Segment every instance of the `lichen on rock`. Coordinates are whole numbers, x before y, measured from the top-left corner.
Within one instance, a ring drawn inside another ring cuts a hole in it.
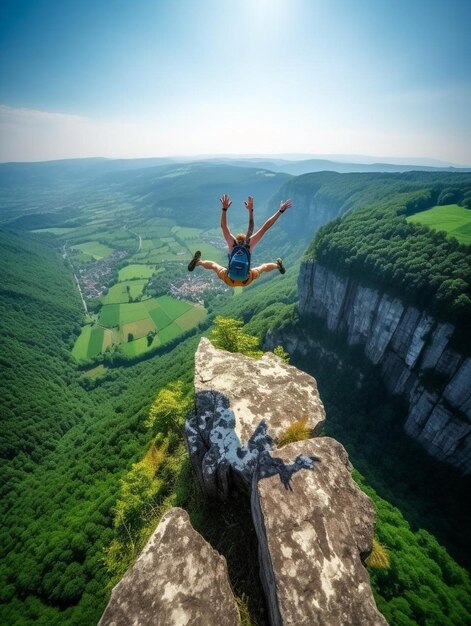
[[[259,360],[215,349],[207,339],[201,339],[196,355],[195,382],[195,412],[187,417],[185,429],[190,456],[204,493],[209,498],[225,500],[235,488],[251,493],[252,515],[259,542],[260,574],[265,593],[271,625],[332,625],[369,624],[383,626],[387,623],[376,607],[364,562],[372,548],[375,514],[372,503],[351,478],[352,467],[345,449],[335,440],[325,437],[317,437],[324,422],[324,411],[315,380],[269,353]],[[302,418],[309,425],[313,438],[276,448],[276,441],[285,429]]]
[[[372,548],[375,514],[372,503],[351,478],[352,467],[345,449],[336,441],[326,436],[295,443],[273,452],[268,468],[261,462],[254,476],[251,501],[253,517],[259,541],[260,573],[268,603],[271,625],[278,626],[283,624],[330,625],[370,624],[385,625],[386,621],[376,608],[366,568],[364,562]],[[291,474],[287,483],[286,472]],[[275,471],[275,459],[279,468]]]
[[[228,497],[232,485],[250,490],[252,476],[260,453],[273,449],[275,440],[294,422],[303,417],[307,417],[307,424],[314,437],[322,428],[325,416],[324,408],[318,393],[316,381],[309,375],[287,364],[272,353],[267,353],[259,360],[214,348],[208,339],[202,338],[198,347],[195,358],[195,412],[186,419],[185,434],[193,465],[205,493],[208,497],[223,500]]]
[[[174,507],[165,514],[134,565],[113,590],[110,601],[100,621],[98,626],[240,626],[240,617],[229,581],[226,560],[192,528],[186,511]]]

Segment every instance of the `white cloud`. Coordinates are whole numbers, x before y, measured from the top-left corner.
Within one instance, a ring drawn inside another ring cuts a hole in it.
[[[141,125],[124,122],[114,122],[93,120],[83,116],[0,105],[0,161],[31,161],[64,158],[76,158],[94,156],[114,157],[119,156],[139,156],[143,154],[154,154],[156,147],[150,136]]]
[[[205,154],[316,153],[372,154],[394,157],[432,157],[459,163],[470,162],[469,143],[461,137],[447,137],[439,131],[428,133],[388,127],[379,120],[376,125],[362,123],[353,117],[326,114],[315,110],[291,111],[292,101],[269,107],[255,106],[242,110],[237,106],[193,102],[174,110],[172,115],[130,122],[91,119],[83,116],[0,105],[0,161],[27,161],[98,156],[114,158],[126,157]]]

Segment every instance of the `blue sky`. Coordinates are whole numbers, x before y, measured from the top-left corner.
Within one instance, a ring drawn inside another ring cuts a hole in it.
[[[163,155],[300,153],[319,154],[367,154],[390,157],[427,157],[471,165],[471,36],[471,2],[464,0],[191,0],[1,0],[0,11],[0,161],[90,156],[126,157]]]

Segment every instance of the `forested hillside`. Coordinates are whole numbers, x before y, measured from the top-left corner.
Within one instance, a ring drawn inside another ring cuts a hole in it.
[[[471,198],[471,176],[464,174],[451,178],[434,175],[420,175],[410,174],[403,177],[404,182],[397,184],[395,192],[375,203],[373,197],[364,199],[359,210],[341,220],[333,221],[322,228],[308,249],[306,258],[315,258],[321,263],[364,284],[376,286],[386,292],[401,296],[420,308],[425,308],[437,314],[443,319],[465,322],[471,312],[471,258],[469,246],[460,243],[445,232],[433,230],[427,226],[405,221],[407,216],[437,205],[443,205],[445,210],[451,199],[467,207]]]
[[[1,353],[2,416],[3,420],[1,451],[2,462],[16,460],[15,464],[23,470],[33,463],[40,463],[48,452],[54,448],[62,435],[83,416],[84,409],[77,397],[78,375],[72,367],[64,368],[64,363],[70,362],[69,348],[80,327],[81,307],[79,296],[72,277],[62,263],[57,251],[24,237],[0,233],[2,279],[0,283],[0,304],[2,348]]]
[[[399,246],[403,231],[395,232],[397,218],[403,228],[428,229],[407,224],[404,215],[416,205],[409,203],[436,188],[430,202],[438,202],[439,194],[458,178],[435,174],[384,175],[380,174],[341,175],[327,172],[280,179],[247,171],[190,168],[186,173],[169,163],[126,174],[107,173],[71,189],[70,178],[60,183],[75,200],[69,204],[58,189],[55,209],[46,216],[47,194],[29,199],[25,209],[18,200],[7,205],[6,212],[19,231],[0,233],[3,276],[0,287],[2,337],[0,389],[4,421],[1,452],[3,525],[1,530],[0,619],[1,624],[85,625],[96,623],[106,603],[110,581],[127,566],[129,554],[109,551],[128,535],[120,520],[132,519],[139,529],[149,529],[165,506],[175,502],[190,509],[193,523],[225,554],[235,572],[238,595],[250,594],[257,568],[256,561],[244,564],[246,547],[232,526],[244,505],[225,511],[231,525],[216,526],[212,512],[199,500],[188,468],[181,430],[169,433],[152,425],[152,436],[158,444],[158,455],[152,453],[149,410],[158,392],[179,380],[184,384],[186,404],[193,374],[193,357],[199,335],[166,347],[146,360],[120,365],[119,360],[96,379],[80,371],[70,352],[85,317],[71,271],[61,253],[65,240],[79,249],[74,262],[109,246],[128,250],[127,267],[165,265],[171,275],[185,274],[187,260],[159,245],[162,239],[195,247],[203,231],[180,227],[180,219],[193,221],[198,227],[203,205],[206,223],[218,228],[220,185],[226,180],[240,193],[229,220],[246,224],[247,215],[241,201],[256,187],[256,224],[277,208],[280,200],[292,196],[295,205],[282,217],[255,253],[257,263],[280,255],[288,260],[286,275],[267,275],[240,293],[209,291],[204,295],[208,326],[217,313],[245,321],[247,331],[262,339],[268,331],[286,330],[297,324],[296,307],[298,262],[316,227],[339,215],[349,214],[324,230],[311,251],[335,243],[340,265],[348,255],[337,232],[352,236],[346,225],[358,225],[352,247],[363,241],[380,255],[386,241]],[[330,431],[345,445],[368,483],[376,488],[380,539],[392,553],[393,570],[374,576],[377,596],[386,615],[396,624],[426,624],[428,602],[442,619],[466,616],[468,578],[431,536],[417,528],[432,530],[461,559],[465,537],[456,532],[465,517],[456,505],[449,514],[453,494],[464,493],[457,483],[444,498],[439,465],[409,457],[396,430],[389,451],[381,431],[398,407],[388,404],[380,417],[376,410],[383,393],[370,371],[372,395],[367,388],[350,400],[350,362],[345,358],[346,372],[338,372],[335,361],[307,362],[303,365],[319,378],[331,422]],[[456,250],[454,271],[463,274],[462,249],[440,234],[441,251]],[[253,607],[255,595],[247,600],[256,626],[260,607]],[[138,249],[135,225],[141,225],[144,250]],[[379,497],[395,502],[405,516],[385,503]],[[155,182],[156,172],[177,174]],[[223,175],[211,187],[211,174],[219,170]],[[146,464],[151,457],[155,473],[149,478]],[[54,226],[32,234],[22,229]],[[420,577],[422,599],[413,591]],[[440,262],[428,247],[430,263]],[[167,203],[156,193],[168,190]],[[327,338],[326,352],[334,347],[332,338]],[[467,196],[464,192],[452,201],[461,202]],[[417,250],[412,241],[405,249]],[[162,217],[165,208],[173,218]]]
[[[96,624],[103,605],[108,578],[102,558],[103,550],[109,540],[120,475],[142,452],[145,414],[160,386],[178,378],[190,379],[195,341],[180,345],[171,355],[112,373],[101,386],[87,392],[69,350],[82,317],[78,295],[59,255],[52,249],[29,239],[2,232],[2,267],[4,274],[1,291],[2,319],[2,375],[0,379],[3,415],[2,460],[1,600],[0,619],[1,624]]]

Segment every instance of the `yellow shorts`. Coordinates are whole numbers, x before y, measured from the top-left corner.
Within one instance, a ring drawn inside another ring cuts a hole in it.
[[[249,270],[249,275],[247,280],[245,281],[232,280],[232,279],[228,277],[228,271],[226,267],[217,272],[218,277],[230,287],[245,287],[249,285],[260,276],[260,271],[255,269]]]

